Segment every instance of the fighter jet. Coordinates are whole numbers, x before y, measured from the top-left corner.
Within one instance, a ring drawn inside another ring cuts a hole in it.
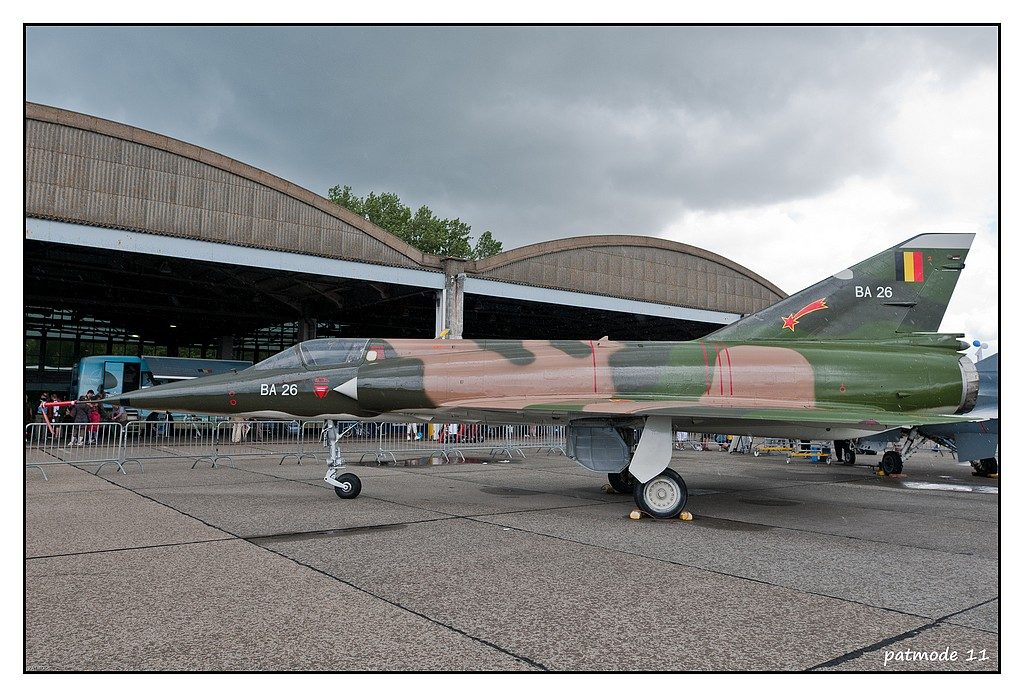
[[[978,395],[979,375],[959,334],[937,334],[938,328],[974,237],[970,234],[921,234],[696,341],[673,342],[593,340],[543,341],[427,339],[403,340],[334,338],[308,340],[238,373],[122,394],[121,404],[170,411],[242,416],[326,419],[329,450],[327,481],[343,499],[357,496],[362,485],[354,474],[342,472],[337,419],[391,416],[395,419],[493,420],[566,424],[568,454],[584,467],[607,475],[615,489],[632,494],[639,507],[656,518],[676,517],[686,505],[687,491],[683,478],[669,466],[673,430],[835,440],[853,439],[893,429],[966,421]]]

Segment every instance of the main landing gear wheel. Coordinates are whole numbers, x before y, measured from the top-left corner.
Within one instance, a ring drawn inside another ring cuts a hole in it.
[[[902,473],[903,467],[902,457],[898,452],[890,451],[883,454],[881,462],[881,470],[887,475],[897,474]]]
[[[853,465],[856,461],[856,454],[849,440],[838,440],[834,442],[834,451],[837,462],[847,465]]]
[[[354,474],[348,472],[336,477],[336,481],[340,484],[333,487],[338,497],[345,499],[349,499],[356,498],[359,494],[361,490],[361,480]]]
[[[609,473],[608,476],[609,483],[616,492],[622,494],[633,494],[638,481],[626,470],[620,473]]]
[[[637,505],[645,512],[655,518],[677,518],[684,508],[687,500],[687,489],[683,478],[669,467],[646,483],[637,483],[634,492],[634,499]]]
[[[984,458],[984,459],[970,461],[976,475],[983,476],[994,475],[998,473],[998,462],[996,458]]]

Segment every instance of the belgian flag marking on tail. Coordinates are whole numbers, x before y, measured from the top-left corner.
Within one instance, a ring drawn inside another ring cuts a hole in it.
[[[702,340],[719,342],[837,340],[862,340],[891,339],[904,333],[937,333],[975,235],[968,233],[923,233],[869,257],[769,306],[705,336]],[[863,302],[862,298],[874,298],[873,302]],[[802,318],[813,312],[809,321]]]
[[[896,278],[908,283],[919,283],[924,282],[924,267],[923,252],[917,251],[910,251],[896,250]]]

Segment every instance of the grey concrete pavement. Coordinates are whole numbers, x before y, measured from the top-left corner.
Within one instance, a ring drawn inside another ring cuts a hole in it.
[[[908,463],[904,479],[880,479],[869,469],[690,451],[676,453],[672,464],[687,480],[694,521],[628,520],[633,498],[601,491],[605,480],[559,456],[529,453],[526,461],[496,462],[479,457],[460,464],[421,460],[386,466],[352,466],[363,480],[363,494],[355,500],[340,500],[322,481],[322,462],[278,463],[279,458],[235,458],[217,469],[183,460],[155,460],[126,474],[60,465],[47,467],[50,482],[27,470],[26,640],[28,670],[266,669],[461,670],[998,670],[998,538],[998,480],[971,477],[970,469],[925,452]],[[946,647],[959,652],[958,662],[939,655]]]

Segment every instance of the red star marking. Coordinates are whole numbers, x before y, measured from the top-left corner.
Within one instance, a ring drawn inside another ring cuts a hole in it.
[[[795,326],[800,318],[812,312],[828,308],[825,297],[806,305],[798,311],[787,317],[783,317],[783,329],[788,328],[795,333]]]

